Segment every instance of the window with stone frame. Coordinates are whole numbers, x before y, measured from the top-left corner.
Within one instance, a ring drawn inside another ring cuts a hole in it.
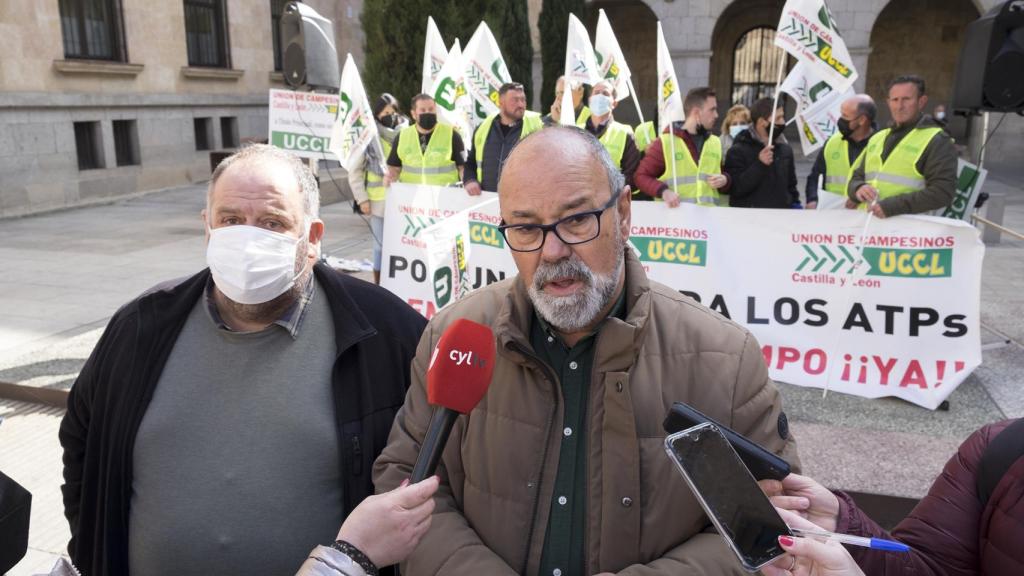
[[[184,0],[185,25],[188,65],[193,67],[231,68],[227,16],[227,10],[225,0]]]
[[[70,59],[85,59],[126,62],[127,54],[125,46],[121,2],[117,0],[59,0],[59,9],[65,58]]]

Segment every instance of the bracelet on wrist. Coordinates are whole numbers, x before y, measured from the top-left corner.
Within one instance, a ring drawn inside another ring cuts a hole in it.
[[[368,576],[378,576],[379,570],[377,566],[359,549],[350,543],[343,540],[336,540],[331,547],[347,555],[353,561],[361,567]]]

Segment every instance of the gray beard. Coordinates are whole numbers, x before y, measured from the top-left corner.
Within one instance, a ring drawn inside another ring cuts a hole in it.
[[[607,306],[614,295],[624,263],[625,242],[617,239],[616,244],[618,259],[612,271],[608,275],[594,274],[574,252],[566,258],[554,263],[543,263],[537,268],[532,285],[527,287],[528,294],[538,314],[549,324],[558,330],[565,333],[579,332],[592,324]],[[542,288],[547,282],[559,277],[576,279],[583,282],[583,288],[572,295],[557,297],[545,293]]]
[[[300,299],[303,294],[312,273],[312,268],[304,270],[308,248],[308,237],[300,243],[297,248],[295,262],[295,273],[299,275],[291,288],[268,302],[256,304],[244,304],[233,301],[224,294],[220,304],[229,310],[232,316],[250,323],[270,324],[277,320]]]

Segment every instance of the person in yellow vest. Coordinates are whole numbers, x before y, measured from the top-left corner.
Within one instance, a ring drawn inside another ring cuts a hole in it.
[[[389,187],[392,182],[445,186],[455,184],[462,180],[465,161],[465,148],[461,138],[451,125],[438,123],[434,98],[426,94],[419,94],[412,99],[411,106],[412,115],[415,125],[407,127],[400,132],[387,161],[389,172],[384,185]]]
[[[837,131],[827,140],[825,145],[819,153],[807,178],[805,187],[806,209],[820,209],[842,208],[845,204],[849,179],[853,169],[862,156],[870,137],[874,134],[877,109],[872,98],[866,94],[858,94],[845,100],[841,105],[841,116],[837,123]],[[818,186],[819,176],[823,176],[823,189],[819,191]]]
[[[515,82],[503,84],[499,89],[499,112],[492,115],[477,127],[473,137],[472,146],[467,159],[464,176],[465,188],[470,195],[479,195],[483,190],[496,192],[498,182],[504,162],[511,150],[521,139],[543,127],[540,114],[526,109],[526,97],[523,85]]]
[[[887,102],[893,121],[892,127],[880,131],[871,137],[866,147],[862,161],[856,165],[847,188],[849,205],[871,209],[876,217],[882,218],[902,214],[924,213],[948,206],[955,194],[957,167],[957,154],[952,140],[932,117],[922,113],[928,102],[924,80],[917,76],[899,76],[890,83]]]
[[[377,156],[378,152],[374,147],[370,147],[360,156],[355,159],[355,166],[348,174],[348,181],[355,201],[361,213],[370,216],[370,226],[374,241],[373,254],[373,270],[374,280],[378,285],[381,266],[383,227],[385,204],[385,194],[383,161],[390,155],[394,142],[400,131],[408,125],[408,119],[401,114],[399,103],[395,97],[388,93],[382,93],[373,106],[373,110],[378,129],[381,157]]]
[[[709,206],[717,205],[720,190],[724,193],[728,190],[730,183],[729,177],[723,174],[721,144],[719,138],[708,131],[718,118],[717,103],[714,91],[707,86],[690,90],[684,100],[685,122],[672,122],[671,132],[662,133],[648,148],[635,175],[635,181],[640,190],[651,197],[661,199],[670,207],[676,207],[683,202]]]
[[[554,102],[552,103],[549,114],[543,116],[542,120],[545,126],[558,125],[560,121],[561,103],[565,88],[565,76],[560,76],[556,82],[556,89]],[[572,89],[572,98],[576,120],[576,125],[582,128],[589,117],[591,113],[588,107],[584,105],[585,89],[585,85],[581,84]]]
[[[634,133],[635,142],[638,150],[643,154],[649,146],[657,137],[657,133],[654,120],[641,123],[635,128]]]
[[[616,105],[616,91],[610,82],[603,80],[594,84],[589,101],[590,117],[585,120],[584,129],[599,139],[609,153],[612,160],[623,174],[635,198],[638,193],[634,181],[634,175],[642,157],[636,146],[632,130],[629,126],[614,120],[613,111]]]

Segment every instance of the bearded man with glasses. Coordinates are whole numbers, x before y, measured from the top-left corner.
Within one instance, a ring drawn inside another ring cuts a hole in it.
[[[424,330],[412,368],[412,385],[373,473],[377,491],[388,491],[409,477],[432,412],[426,398],[425,375],[436,341],[452,321],[464,317],[493,327],[498,352],[488,393],[471,413],[458,419],[437,472],[442,477],[431,527],[401,568],[404,575],[518,574],[564,576],[598,574],[745,574],[721,537],[707,531],[709,523],[700,506],[664,454],[662,420],[674,400],[686,402],[788,460],[799,470],[795,443],[789,434],[778,391],[769,378],[759,345],[749,332],[670,288],[649,280],[628,243],[631,219],[630,190],[603,146],[594,136],[576,128],[551,127],[526,137],[509,155],[498,186],[503,233],[520,274],[477,291],[439,312]]]

